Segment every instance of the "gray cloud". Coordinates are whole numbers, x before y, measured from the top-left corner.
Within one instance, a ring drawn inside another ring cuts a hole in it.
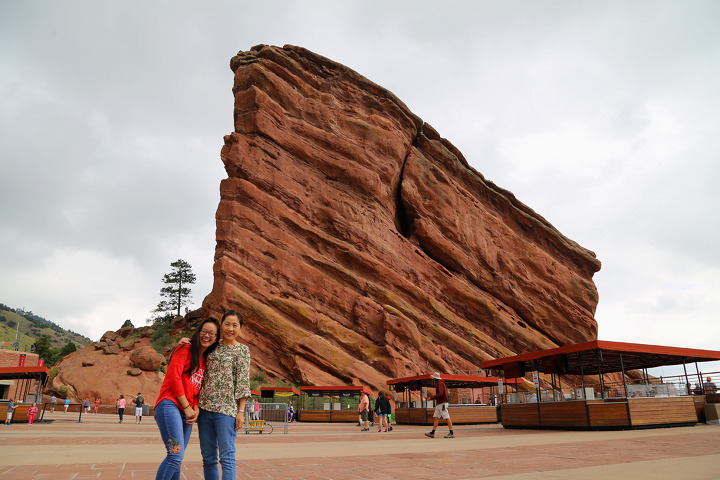
[[[458,147],[477,170],[533,208],[569,237],[597,253],[604,266],[595,278],[601,296],[597,314],[602,339],[716,349],[720,332],[713,302],[720,287],[720,222],[717,215],[720,141],[720,34],[717,28],[720,5],[713,1],[568,2],[307,2],[207,2],[203,5],[180,2],[115,2],[0,2],[0,169],[0,302],[26,308],[95,338],[128,318],[140,323],[159,300],[160,279],[177,257],[190,261],[199,277],[193,296],[197,305],[211,289],[215,210],[224,173],[219,156],[223,136],[232,130],[231,55],[260,43],[300,45],[348,66],[390,90]]]

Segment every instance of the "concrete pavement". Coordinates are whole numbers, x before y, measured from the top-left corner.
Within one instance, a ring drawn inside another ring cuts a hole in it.
[[[428,427],[398,426],[390,433],[364,432],[350,424],[314,424],[292,423],[288,435],[277,428],[273,434],[239,433],[237,443],[238,478],[252,478],[293,480],[420,479],[448,478],[463,479],[608,479],[720,479],[720,425],[715,425],[632,431],[587,432],[507,430],[498,425],[456,427],[454,440],[441,438],[448,430],[442,427],[434,440],[423,436]],[[152,417],[137,425],[130,416],[120,425],[114,415],[86,415],[79,424],[76,416],[57,412],[48,417],[54,422],[0,426],[0,479],[26,480],[130,479],[153,479],[164,454],[162,442]],[[195,430],[183,463],[183,479],[202,479],[202,471],[197,434]]]

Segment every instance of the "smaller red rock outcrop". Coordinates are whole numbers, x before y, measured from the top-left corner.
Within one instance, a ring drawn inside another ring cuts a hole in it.
[[[84,348],[68,355],[59,363],[52,368],[59,370],[52,382],[52,390],[58,393],[67,392],[67,397],[74,403],[87,399],[99,398],[102,405],[114,405],[121,393],[128,399],[141,391],[149,405],[155,404],[165,374],[156,370],[166,361],[151,345],[148,336],[143,335],[150,329],[146,327],[140,329],[122,330],[118,332],[106,332],[97,344],[90,344]]]
[[[144,371],[155,371],[162,365],[166,363],[164,357],[160,354],[151,346],[143,346],[132,351],[129,358],[132,363],[138,368]]]

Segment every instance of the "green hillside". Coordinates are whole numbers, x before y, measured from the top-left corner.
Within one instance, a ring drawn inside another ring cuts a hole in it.
[[[64,329],[52,322],[30,312],[14,309],[0,303],[0,348],[6,343],[11,344],[15,342],[19,324],[22,334],[18,340],[20,350],[29,351],[37,339],[45,335],[49,337],[51,347],[60,349],[72,341],[80,349],[90,342],[89,338]],[[3,348],[15,348],[10,345]]]

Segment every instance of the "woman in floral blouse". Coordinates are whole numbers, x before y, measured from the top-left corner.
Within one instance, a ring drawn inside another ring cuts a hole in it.
[[[222,480],[234,480],[236,476],[235,441],[238,429],[244,426],[244,413],[246,400],[251,395],[249,383],[250,355],[248,347],[236,341],[243,323],[242,315],[234,310],[228,310],[221,319],[220,342],[212,353],[208,356],[205,376],[199,399],[200,413],[198,419],[199,435],[205,480],[219,480],[218,461],[222,467]]]

